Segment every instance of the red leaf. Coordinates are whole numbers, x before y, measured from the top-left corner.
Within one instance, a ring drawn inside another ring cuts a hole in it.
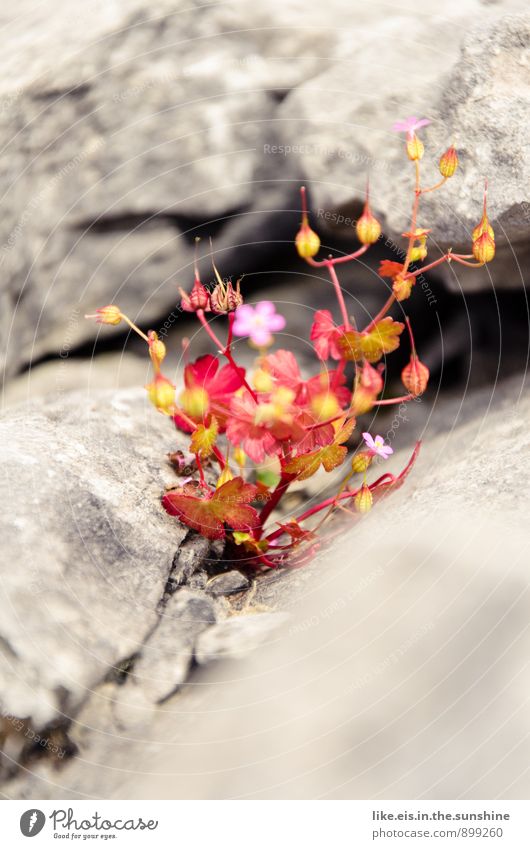
[[[257,489],[254,485],[245,483],[241,477],[236,477],[214,491],[210,491],[201,497],[194,495],[198,488],[187,486],[180,490],[167,493],[162,500],[163,506],[170,515],[178,517],[184,524],[196,530],[209,539],[220,539],[225,537],[225,524],[234,530],[249,531],[259,525],[259,517],[257,511],[249,505],[257,493]]]

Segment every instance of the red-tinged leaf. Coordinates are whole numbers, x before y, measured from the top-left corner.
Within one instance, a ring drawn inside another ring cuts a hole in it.
[[[392,278],[401,273],[404,267],[402,263],[397,262],[388,260],[382,260],[379,267],[378,272],[381,277],[385,277]]]
[[[332,443],[312,452],[298,456],[291,460],[283,466],[283,471],[296,476],[297,480],[306,480],[317,472],[322,464],[326,472],[330,472],[344,461],[348,449],[343,445],[350,437],[355,427],[355,419],[350,419],[341,425],[335,435]]]
[[[344,359],[351,361],[366,360],[371,363],[376,362],[385,354],[390,353],[399,347],[399,336],[405,327],[403,323],[395,321],[388,316],[381,320],[368,332],[347,331],[340,337],[338,344]]]
[[[301,481],[305,480],[312,476],[319,470],[321,463],[321,448],[320,450],[299,456],[289,461],[283,468],[285,472],[294,476]]]
[[[309,541],[316,539],[315,533],[309,530],[302,528],[296,519],[293,519],[288,522],[283,524],[278,522],[280,528],[296,542]]]
[[[187,485],[180,490],[167,493],[163,498],[163,506],[170,515],[178,517],[184,524],[196,530],[209,539],[225,538],[225,524],[236,531],[249,531],[259,525],[259,517],[257,512],[249,503],[256,495],[257,489],[254,485],[245,483],[241,477],[236,477],[213,491],[208,491],[202,497],[195,494],[198,490]]]

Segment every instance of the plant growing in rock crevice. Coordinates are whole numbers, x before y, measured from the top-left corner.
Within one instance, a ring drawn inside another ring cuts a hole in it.
[[[368,196],[355,228],[361,247],[349,254],[316,260],[321,240],[309,225],[305,189],[301,188],[302,222],[294,243],[300,256],[313,268],[324,269],[330,276],[340,315],[338,324],[328,308],[316,311],[309,335],[319,364],[315,376],[303,377],[293,352],[282,348],[273,351],[274,335],[285,328],[285,319],[277,313],[274,304],[266,300],[253,305],[244,303],[239,284],[222,280],[214,264],[215,284],[211,292],[201,281],[197,267],[191,292],[181,291],[181,309],[194,314],[218,353],[202,356],[184,368],[184,387],[179,393],[161,368],[167,350],[154,331],[144,334],[115,304],[98,309],[94,317],[101,323],[115,325],[124,321],[146,341],[154,373],[146,389],[151,402],[161,412],[172,417],[177,429],[190,435],[190,451],[194,457],[194,474],[162,497],[166,512],[211,540],[228,537],[258,566],[273,567],[286,560],[296,547],[315,539],[315,532],[337,508],[360,514],[370,510],[375,500],[402,484],[418,453],[418,443],[406,467],[397,477],[387,472],[368,484],[367,473],[375,458],[387,459],[393,449],[379,436],[363,433],[364,445],[354,453],[338,491],[288,521],[269,524],[270,517],[294,482],[308,479],[323,468],[326,473],[345,465],[357,417],[383,405],[399,404],[420,397],[426,390],[430,372],[417,355],[410,321],[397,321],[388,314],[395,302],[401,303],[411,297],[417,276],[447,261],[477,268],[494,258],[495,242],[486,207],[486,191],[482,218],[473,232],[471,254],[459,254],[450,250],[425,266],[416,267],[426,259],[429,230],[418,223],[421,195],[440,189],[458,168],[458,156],[452,145],[439,159],[440,181],[427,189],[420,184],[420,163],[425,149],[416,131],[430,122],[413,118],[393,126],[397,132],[406,132],[406,151],[415,168],[415,186],[404,261],[382,260],[378,274],[392,280],[392,291],[385,304],[363,329],[358,329],[348,313],[337,274],[337,266],[359,259],[381,238],[381,226],[372,213]],[[398,348],[405,326],[410,343],[411,357],[401,376],[406,393],[394,398],[382,398],[384,358]],[[258,354],[251,375],[235,361],[234,337],[247,338]],[[207,319],[209,313],[227,317],[227,334],[222,342]],[[205,467],[217,467],[216,484],[208,483]],[[347,364],[352,364],[353,379],[347,380]],[[357,486],[350,484],[356,474],[362,478]]]

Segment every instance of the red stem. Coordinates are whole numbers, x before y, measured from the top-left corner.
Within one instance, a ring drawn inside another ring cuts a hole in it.
[[[331,261],[326,259],[325,264],[330,276],[341,312],[344,325],[346,330],[351,330],[351,325],[345,303],[341,287],[335,270]]]
[[[396,298],[395,294],[392,293],[381,310],[377,314],[372,320],[366,328],[364,329],[363,333],[367,333],[371,331],[381,319],[385,317],[386,314],[394,302]]]
[[[333,266],[351,261],[359,257],[367,251],[370,246],[368,245],[362,245],[361,247],[352,253],[346,255],[335,257],[329,257],[328,259],[320,261],[315,260],[311,257],[306,258],[306,261],[313,267],[324,267],[329,263]]]
[[[288,473],[282,472],[280,480],[259,515],[260,525],[259,529],[255,534],[255,538],[259,540],[263,533],[264,528],[263,527],[270,514],[275,508],[296,476]]]
[[[221,467],[221,470],[224,470],[227,464],[225,459],[223,455],[217,446],[214,446],[212,450],[215,457],[219,463]]]
[[[450,259],[455,261],[463,265],[468,267],[475,268],[481,267],[485,264],[478,262],[476,263],[472,263],[465,260],[460,257],[460,255],[454,254],[450,254]]]
[[[226,347],[223,345],[210,327],[205,317],[203,309],[196,312],[197,317],[209,336],[217,347],[222,355],[224,355],[239,377],[241,369],[237,365],[233,358],[228,343]],[[258,403],[258,397],[256,393],[248,383],[245,377],[243,380],[243,384],[253,398],[256,403]],[[230,336],[231,324],[229,324],[229,339],[231,344]]]
[[[417,396],[410,394],[407,395],[395,398],[376,401],[375,400],[374,404],[379,406],[384,405],[390,405],[405,402],[411,400]]]
[[[407,272],[415,277],[437,266],[446,261],[450,261],[451,255],[447,254],[432,262],[426,266],[424,266],[417,270],[413,272]]]

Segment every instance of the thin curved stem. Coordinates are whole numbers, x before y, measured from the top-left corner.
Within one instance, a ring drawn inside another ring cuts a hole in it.
[[[225,356],[229,363],[235,371],[238,376],[241,376],[241,369],[234,360],[229,346],[223,346],[206,319],[203,310],[197,310],[196,315],[205,330],[219,350],[222,355]],[[243,376],[242,383],[249,392],[256,403],[258,403],[258,397],[256,393]],[[230,337],[230,324],[229,326],[229,339]]]
[[[342,291],[336,272],[331,261],[329,259],[325,264],[330,276],[335,292],[341,313],[344,325],[346,330],[350,330],[351,326]]]

